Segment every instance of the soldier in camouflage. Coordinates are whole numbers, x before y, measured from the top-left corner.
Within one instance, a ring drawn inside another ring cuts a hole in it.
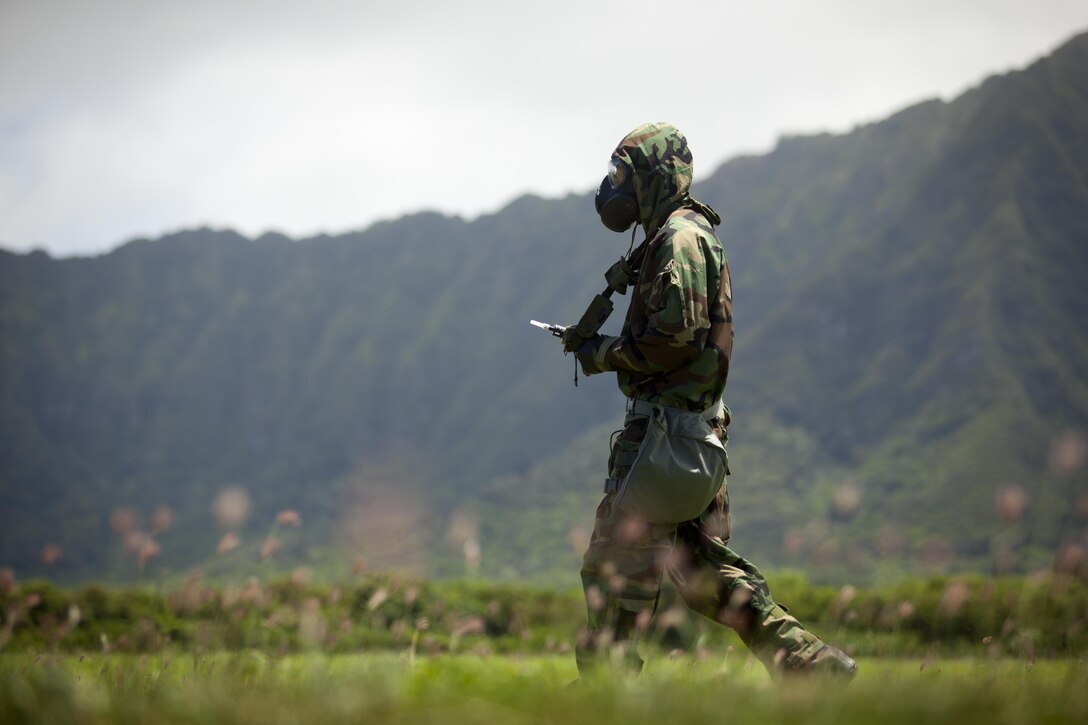
[[[640,223],[646,235],[628,312],[620,336],[568,340],[585,375],[615,371],[620,389],[629,400],[624,428],[614,439],[609,465],[609,484],[625,480],[646,434],[651,405],[700,413],[723,444],[730,418],[721,401],[727,378],[733,340],[732,297],[728,261],[713,228],[722,221],[714,210],[690,197],[692,156],[684,136],[669,124],[646,124],[627,135],[612,154],[609,173],[598,192],[597,209],[605,225],[618,232]],[[693,520],[660,522],[660,517],[634,515],[618,503],[616,486],[610,485],[596,512],[595,526],[581,572],[588,612],[588,627],[577,648],[578,667],[584,673],[605,658],[622,660],[640,670],[636,639],[649,623],[657,601],[663,573],[667,572],[687,606],[708,618],[733,628],[772,674],[794,671],[827,671],[854,675],[856,663],[841,651],[823,642],[774,601],[760,570],[730,549],[730,518],[727,488],[723,483],[709,505]]]

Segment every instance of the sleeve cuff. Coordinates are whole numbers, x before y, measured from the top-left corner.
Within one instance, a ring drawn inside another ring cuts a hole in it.
[[[608,353],[616,341],[621,338],[613,336],[603,338],[594,353],[594,363],[597,368],[602,371],[611,371],[613,368],[608,363],[606,359]]]

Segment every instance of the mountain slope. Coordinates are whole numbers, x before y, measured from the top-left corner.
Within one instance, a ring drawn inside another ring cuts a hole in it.
[[[166,503],[179,513],[175,532],[206,528],[211,499],[225,485],[245,486],[262,523],[282,508],[298,508],[311,523],[333,522],[341,499],[338,482],[393,450],[405,449],[422,478],[442,484],[439,497],[460,498],[475,482],[527,465],[542,449],[572,440],[582,425],[604,418],[613,390],[602,385],[575,390],[556,343],[527,325],[530,316],[570,319],[598,284],[593,279],[617,252],[586,241],[605,232],[589,225],[583,197],[549,202],[525,197],[499,215],[470,222],[423,214],[346,236],[294,242],[272,235],[252,242],[230,232],[194,231],[155,241],[138,241],[98,258],[53,260],[40,253],[0,257],[0,391],[4,404],[0,420],[0,541],[6,560],[26,571],[46,541],[59,542],[67,552],[57,567],[89,571],[101,565],[109,548],[108,512],[125,505],[145,512]],[[214,540],[183,537],[164,549],[178,564],[214,553]]]
[[[768,156],[730,161],[695,191],[725,213],[723,235],[734,273],[736,346],[727,397],[735,414],[731,445],[734,473],[731,484],[739,547],[764,561],[821,566],[827,576],[875,576],[892,561],[897,570],[949,566],[989,567],[1011,545],[1015,567],[1045,564],[1057,546],[1085,534],[1085,519],[1076,515],[1087,482],[1081,453],[1071,466],[1051,465],[1051,448],[1062,439],[1081,450],[1088,425],[1088,187],[1088,36],[1081,36],[1023,72],[995,78],[951,103],[927,102],[844,136],[786,139]],[[1027,497],[1027,507],[1017,521],[1004,521],[994,513],[997,496],[1013,487]]]
[[[319,564],[333,557],[419,547],[418,564],[436,573],[462,571],[459,534],[446,537],[450,511],[475,513],[484,575],[561,577],[577,560],[569,544],[588,529],[607,454],[606,435],[622,404],[608,375],[572,387],[573,361],[527,321],[576,319],[626,241],[601,229],[586,195],[553,200],[526,197],[473,222],[427,213],[377,225],[361,233],[296,241],[272,234],[253,241],[229,232],[199,230],[130,243],[100,258],[54,260],[41,253],[0,256],[0,562],[34,574],[41,545],[58,542],[65,552],[49,573],[62,579],[135,572],[109,528],[112,510],[169,505],[177,515],[149,569],[186,567],[212,558],[221,532],[209,510],[221,488],[242,485],[252,502],[237,566],[250,566],[277,510],[295,508],[306,523],[278,559]],[[784,139],[770,155],[731,160],[698,186],[695,194],[725,213],[722,234],[733,270],[737,339],[727,398],[734,411],[732,495],[739,548],[761,561],[819,566],[826,576],[878,576],[915,567],[986,566],[1011,547],[1021,568],[1038,564],[1085,531],[1077,500],[1085,489],[1084,434],[1088,429],[1088,133],[1088,36],[1080,36],[1024,71],[994,78],[950,103],[927,102],[845,135]],[[995,517],[994,497],[1012,485],[1028,500],[1022,515]],[[1065,441],[1065,457],[1051,455],[1054,441]]]

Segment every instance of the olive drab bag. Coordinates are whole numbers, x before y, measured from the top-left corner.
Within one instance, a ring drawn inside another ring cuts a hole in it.
[[[728,457],[725,447],[700,413],[653,404],[647,423],[647,430],[630,470],[619,485],[617,504],[623,512],[633,517],[653,523],[678,523],[698,517],[714,498],[728,474]]]

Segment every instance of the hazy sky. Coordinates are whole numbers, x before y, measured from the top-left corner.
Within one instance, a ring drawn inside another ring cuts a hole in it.
[[[647,120],[670,120],[686,133],[695,154],[697,179],[735,154],[768,151],[782,133],[844,131],[927,97],[951,98],[991,74],[1023,66],[1088,27],[1086,0],[828,0],[680,2],[569,2],[279,1],[0,0],[0,247],[19,250],[41,247],[59,255],[101,252],[130,238],[206,224],[256,234],[270,229],[298,235],[362,228],[377,220],[427,208],[468,216],[493,211],[525,191],[550,196],[595,188],[613,147],[628,130]]]

